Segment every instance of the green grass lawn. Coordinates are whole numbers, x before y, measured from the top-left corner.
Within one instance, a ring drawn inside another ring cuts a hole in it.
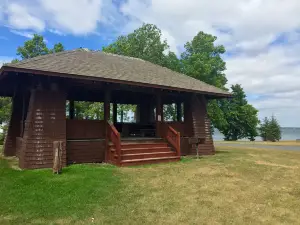
[[[6,159],[0,158],[0,224],[129,224],[294,224],[299,224],[300,200],[300,152],[290,151],[257,150],[251,149],[243,150],[224,148],[218,150],[215,156],[202,157],[198,160],[190,158],[184,158],[181,162],[126,168],[119,168],[107,165],[75,165],[64,168],[62,175],[53,175],[50,169],[21,171],[16,169],[15,159]]]

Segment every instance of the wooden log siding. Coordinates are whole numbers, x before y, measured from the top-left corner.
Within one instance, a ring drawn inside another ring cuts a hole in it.
[[[84,163],[90,163],[103,162],[105,153],[105,120],[67,120],[67,130],[66,134],[67,138],[67,164]]]
[[[62,162],[64,167],[66,164],[66,122],[65,111],[66,97],[65,93],[59,91],[41,90],[33,90],[30,98],[27,116],[25,123],[24,132],[20,154],[20,168],[51,168],[53,164],[53,141],[63,141]]]
[[[67,162],[68,164],[81,163],[97,163],[102,162],[104,161],[105,153],[105,140],[97,140],[93,141],[91,140],[82,140],[80,141],[67,141]]]
[[[210,130],[210,119],[208,118],[206,106],[208,106],[204,97],[200,99],[196,95],[192,97],[191,103],[191,107],[193,126],[193,136],[196,137],[204,138],[204,143],[199,144],[199,154],[202,155],[210,155],[215,153],[215,150],[212,137]],[[189,154],[195,155],[196,153],[196,149],[195,147],[191,147]]]
[[[162,123],[161,128],[163,133],[165,134],[168,128],[168,126],[170,126],[176,130],[176,131],[181,133],[179,134],[184,137],[191,137],[193,134],[193,130],[191,125],[187,122],[177,122],[173,121],[175,122],[166,122]]]
[[[67,140],[71,140],[90,139],[105,139],[105,124],[104,120],[81,120],[77,119],[79,120],[67,120],[66,123],[66,136]]]

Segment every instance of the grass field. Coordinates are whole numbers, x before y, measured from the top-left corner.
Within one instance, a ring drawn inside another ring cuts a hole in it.
[[[15,169],[15,160],[0,159],[0,224],[129,224],[294,224],[300,224],[299,212],[300,208],[300,152],[272,150],[234,150],[222,148],[218,150],[215,156],[202,157],[198,160],[190,158],[184,158],[181,162],[175,163],[126,168],[119,168],[107,165],[75,165],[64,168],[62,175],[53,175],[49,169],[41,170],[22,171]]]
[[[262,141],[253,141],[255,142],[245,141],[214,141],[217,143],[236,144],[234,143],[239,144],[258,145],[262,145],[279,146],[300,146],[300,142],[296,142],[296,140],[292,141],[293,140],[288,140],[286,141],[271,142],[267,141],[266,142]]]

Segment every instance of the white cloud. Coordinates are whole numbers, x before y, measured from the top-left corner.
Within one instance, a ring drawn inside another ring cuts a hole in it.
[[[36,17],[30,13],[28,8],[24,5],[21,5],[16,3],[12,3],[7,6],[8,21],[9,25],[16,29],[32,29],[38,31],[43,31],[45,27],[45,22],[40,19]]]
[[[117,10],[110,0],[75,0],[77,1],[69,0],[13,0],[0,3],[1,10],[6,16],[4,17],[0,15],[0,21],[13,30],[30,30],[36,32],[40,32],[48,30],[57,34],[65,34],[84,35],[96,32],[100,23],[104,24],[108,24],[112,22],[113,18],[117,17]]]
[[[55,28],[59,31],[63,31],[71,33],[76,35],[89,33],[97,29],[97,24],[101,17],[101,8],[102,0],[76,0],[76,4],[73,0],[67,0],[63,1],[59,0],[41,0],[41,6],[49,15],[49,25]]]
[[[261,98],[251,100],[252,104],[260,110],[260,117],[269,116],[275,113],[283,126],[300,126],[300,122],[298,118],[300,114],[300,103],[298,99],[300,87],[300,43],[300,34],[295,31],[300,28],[300,2],[296,0],[283,1],[279,0],[200,0],[154,0],[150,1],[128,0],[120,10],[134,22],[126,27],[134,27],[140,24],[139,22],[153,23],[162,29],[163,36],[167,38],[172,49],[176,50],[194,37],[200,30],[218,36],[217,44],[224,44],[228,51],[239,53],[225,58],[227,65],[226,73],[230,84],[241,83],[249,96],[260,96]],[[283,35],[284,43],[277,39]]]
[[[12,30],[10,30],[11,32],[17,35],[19,35],[30,39],[33,38],[34,34],[33,36],[33,33],[24,31]]]
[[[172,51],[179,53],[179,51],[186,42],[191,40],[200,30],[218,36],[217,44],[224,44],[228,52],[236,53],[226,58],[227,66],[227,76],[230,84],[239,83],[244,87],[248,95],[262,97],[250,101],[260,109],[260,116],[271,115],[275,112],[279,112],[280,122],[285,126],[300,126],[300,121],[297,116],[300,112],[298,99],[300,83],[300,35],[297,31],[300,27],[300,4],[299,0],[202,0],[127,0],[121,4],[119,9],[113,4],[113,0],[11,0],[0,2],[0,22],[18,32],[38,32],[46,30],[60,35],[67,34],[81,35],[94,34],[100,34],[110,38],[117,33],[127,33],[140,26],[143,22],[156,24],[162,31],[163,39],[167,39]],[[110,35],[100,29],[103,25],[109,28]]]
[[[49,29],[49,33],[50,32],[54,34],[61,35],[59,36],[64,36],[64,33],[58,30],[54,29]]]

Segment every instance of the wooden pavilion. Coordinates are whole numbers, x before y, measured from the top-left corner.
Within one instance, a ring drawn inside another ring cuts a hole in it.
[[[18,156],[20,168],[51,168],[53,164],[53,142],[59,143],[62,149],[62,159],[63,165],[74,163],[108,162],[119,166],[161,162],[178,161],[181,155],[190,155],[196,153],[195,146],[191,144],[191,139],[199,141],[199,154],[214,154],[215,151],[210,131],[210,122],[207,116],[206,105],[208,99],[224,98],[231,97],[229,93],[190,77],[140,59],[122,56],[84,49],[77,49],[69,51],[41,56],[11,64],[4,65],[0,71],[0,96],[8,96],[13,98],[12,113],[7,135],[4,146],[4,155],[9,156]],[[89,120],[74,118],[74,105],[76,101],[104,102],[104,118],[100,120]],[[118,121],[117,110],[118,104],[131,104],[136,105],[136,120],[130,123]],[[164,105],[172,104],[176,110],[176,117],[171,121],[164,121]],[[69,107],[67,112],[66,107],[67,100]]]

